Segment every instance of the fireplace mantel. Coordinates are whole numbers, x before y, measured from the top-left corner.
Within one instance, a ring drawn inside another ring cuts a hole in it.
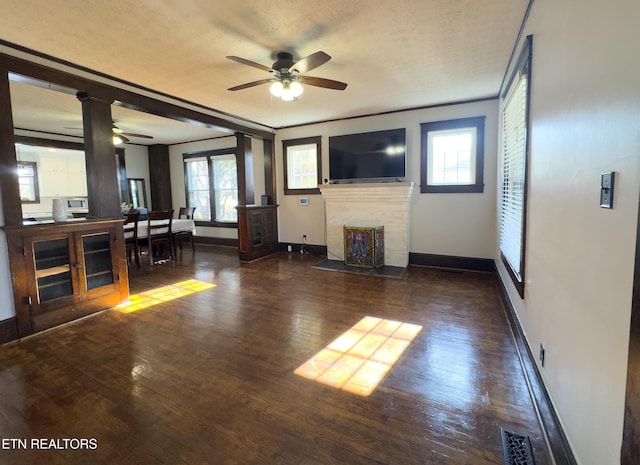
[[[328,258],[332,260],[344,260],[343,226],[363,227],[384,226],[385,236],[385,249],[384,253],[386,265],[404,267],[408,266],[409,250],[409,207],[414,185],[412,181],[411,182],[329,184],[321,186],[321,192],[325,203],[327,252]]]

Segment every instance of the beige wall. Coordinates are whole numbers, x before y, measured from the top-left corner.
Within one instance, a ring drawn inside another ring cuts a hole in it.
[[[533,34],[530,179],[527,219],[526,274],[525,296],[523,300],[517,295],[498,256],[499,271],[508,288],[533,353],[537,355],[540,342],[546,346],[546,360],[541,372],[580,465],[605,465],[619,463],[622,433],[640,175],[640,64],[636,58],[640,35],[640,3],[634,0],[614,1],[543,0],[535,1],[524,35]],[[614,209],[599,208],[600,173],[616,171]]]
[[[412,111],[278,130],[275,145],[279,211],[280,242],[301,243],[303,234],[307,234],[307,243],[326,246],[324,204],[320,194],[309,196],[309,206],[300,206],[297,195],[284,195],[282,141],[291,139],[322,135],[322,179],[329,177],[328,140],[330,136],[397,128],[406,128],[407,142],[407,180],[416,183],[410,209],[410,252],[485,258],[492,258],[495,254],[495,217],[497,130],[497,100]],[[485,127],[484,194],[420,194],[420,123],[468,117],[486,116]]]

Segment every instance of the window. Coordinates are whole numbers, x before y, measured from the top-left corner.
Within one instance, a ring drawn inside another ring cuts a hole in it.
[[[237,226],[237,212],[236,207],[238,203],[237,169],[234,149],[220,150],[183,155],[185,170],[185,182],[187,206],[196,208],[194,218],[196,222],[205,223],[220,226]]]
[[[320,193],[319,186],[322,175],[321,172],[321,137],[313,137],[307,138],[283,141],[284,175],[284,194]]]
[[[421,123],[421,193],[462,193],[483,192],[484,136],[484,117],[475,117],[426,123]]]
[[[527,175],[529,111],[531,43],[531,36],[529,36],[510,80],[501,98],[501,157],[499,169],[499,245],[502,259],[521,297],[524,297],[524,263]]]
[[[22,203],[37,203],[40,201],[39,196],[38,183],[37,166],[36,162],[20,161],[17,165],[20,198]]]

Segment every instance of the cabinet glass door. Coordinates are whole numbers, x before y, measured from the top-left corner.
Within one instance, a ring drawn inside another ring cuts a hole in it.
[[[84,260],[85,276],[85,283],[87,291],[114,284],[113,265],[110,234],[106,232],[102,233],[89,235],[82,235],[82,244]]]
[[[36,284],[38,293],[38,301],[40,303],[59,298],[73,295],[73,291],[69,251],[69,244],[67,238],[61,238],[59,239],[37,241],[33,242],[33,251],[34,255]]]

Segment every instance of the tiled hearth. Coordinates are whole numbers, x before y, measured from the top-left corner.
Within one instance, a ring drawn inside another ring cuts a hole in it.
[[[329,260],[344,260],[344,226],[361,227],[369,227],[384,226],[385,247],[384,254],[386,265],[404,267],[408,266],[409,250],[409,207],[414,185],[413,182],[329,184],[321,186],[321,191],[325,204],[327,249]]]

